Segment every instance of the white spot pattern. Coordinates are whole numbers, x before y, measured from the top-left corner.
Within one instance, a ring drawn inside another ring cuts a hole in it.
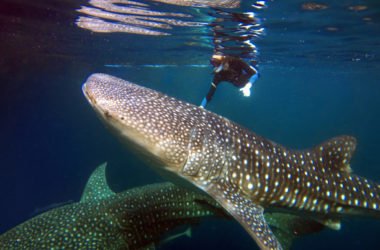
[[[343,136],[334,138],[310,150],[299,151],[287,149],[255,134],[226,119],[208,111],[166,96],[158,92],[129,83],[120,79],[104,75],[91,76],[83,89],[92,104],[110,125],[120,130],[121,134],[132,129],[140,136],[126,139],[135,142],[143,138],[149,145],[149,152],[154,153],[168,166],[205,190],[219,180],[228,188],[233,188],[243,192],[245,196],[265,206],[269,204],[281,207],[324,213],[348,213],[358,207],[379,211],[380,197],[379,185],[363,178],[352,174],[349,163],[356,146],[356,141],[353,137]],[[353,206],[353,209],[342,209],[347,206]]]

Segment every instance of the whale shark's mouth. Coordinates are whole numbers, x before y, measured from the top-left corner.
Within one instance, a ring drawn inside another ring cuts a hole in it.
[[[149,141],[139,130],[132,126],[128,125],[128,122],[125,117],[120,115],[117,111],[112,108],[116,106],[111,102],[117,102],[117,99],[113,99],[111,95],[104,95],[99,89],[107,89],[107,83],[111,81],[110,77],[106,77],[101,74],[96,74],[91,76],[90,76],[86,83],[83,84],[82,89],[85,96],[98,115],[104,123],[122,142],[126,146],[134,151],[138,154],[143,156],[142,158],[151,162],[160,162],[160,154],[154,144]],[[105,87],[101,87],[98,83],[105,85]]]

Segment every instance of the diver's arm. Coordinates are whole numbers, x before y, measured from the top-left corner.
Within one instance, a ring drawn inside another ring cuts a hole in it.
[[[220,66],[214,68],[213,72],[214,74],[218,73],[222,70],[223,70],[224,65],[222,64],[218,65]]]
[[[243,63],[242,67],[244,70],[245,71],[251,76],[256,75],[258,73],[256,69],[257,68],[255,68],[252,66],[251,66],[248,64],[242,61],[242,65]]]
[[[206,96],[207,102],[209,102],[212,98],[216,90],[217,86],[214,82],[212,82],[208,93]]]
[[[217,76],[215,76],[213,82],[212,82],[209,90],[206,96],[207,97],[204,97],[200,106],[204,108],[205,108],[208,103],[212,98],[215,93],[217,86],[219,83],[220,82]]]

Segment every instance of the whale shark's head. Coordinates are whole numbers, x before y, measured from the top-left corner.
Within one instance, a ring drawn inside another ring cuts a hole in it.
[[[187,160],[188,156],[188,150],[192,129],[197,123],[196,114],[200,112],[197,107],[177,100],[157,92],[115,77],[103,74],[92,74],[83,85],[82,89],[86,97],[92,106],[109,127],[115,132],[120,139],[135,150],[143,154],[144,158],[168,169],[177,172],[183,167]]]

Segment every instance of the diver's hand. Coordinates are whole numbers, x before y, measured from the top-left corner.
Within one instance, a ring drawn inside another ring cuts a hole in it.
[[[207,104],[207,99],[205,98],[204,97],[201,103],[200,108],[205,108]]]

